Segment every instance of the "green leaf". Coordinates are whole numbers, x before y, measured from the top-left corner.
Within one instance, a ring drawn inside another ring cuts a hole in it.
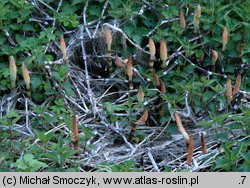
[[[231,165],[232,165],[231,161],[227,158],[220,158],[222,159],[218,159],[215,161],[215,165],[214,169],[222,169],[228,171],[231,169]]]
[[[50,33],[50,34],[47,35],[48,39],[51,40],[55,40],[56,36],[55,35]]]
[[[35,90],[42,84],[42,80],[41,76],[36,75],[32,75],[31,78],[31,85],[33,90]]]
[[[46,157],[52,160],[53,162],[58,163],[58,159],[56,153],[52,152],[48,152],[50,153],[46,153],[45,156]]]
[[[61,77],[59,73],[60,72],[54,71],[53,74],[54,78],[59,81],[63,81],[64,79],[64,77]]]
[[[69,96],[75,96],[75,94],[73,90],[72,86],[69,82],[65,82],[61,84],[63,85],[62,86],[65,90],[65,94]]]
[[[231,155],[231,160],[233,161],[237,161],[239,158],[240,154],[242,150],[242,145],[238,146],[240,145],[237,145],[236,148],[233,149]]]
[[[228,132],[220,132],[216,135],[217,137],[217,139],[221,140],[223,142],[227,142],[229,138]]]
[[[94,4],[91,4],[88,8],[89,14],[92,15],[99,17],[101,15],[102,7]]]
[[[109,0],[109,4],[110,4],[112,9],[115,9],[119,7],[120,4],[121,6],[122,2],[121,0]]]
[[[36,31],[34,25],[32,24],[25,24],[21,27],[23,27],[23,30],[28,31]]]
[[[25,162],[20,160],[19,162],[19,159],[15,165],[15,163],[11,166],[16,167],[19,169],[23,170],[28,169],[28,166],[24,163]]]
[[[241,122],[234,122],[230,124],[230,129],[233,130],[239,129],[243,129],[243,123]]]
[[[200,121],[199,123],[198,121],[198,126],[211,126],[212,125],[212,121]]]
[[[165,17],[166,19],[170,19],[176,16],[178,16],[179,10],[178,12],[178,7],[176,6],[171,5],[173,6],[169,6],[166,11],[163,11],[162,13]]]
[[[123,28],[126,34],[127,34],[130,38],[136,29],[136,26],[135,25],[131,23],[126,23],[128,24],[124,25],[124,28]]]
[[[34,158],[33,154],[26,154],[21,158],[16,161],[16,162],[11,165],[13,167],[11,168],[16,167],[19,169],[19,170],[29,172],[34,172],[39,170],[39,169],[47,167],[47,164],[46,164],[35,159]]]
[[[44,133],[46,132],[41,132],[37,130],[34,130],[35,135],[43,142],[47,142],[46,143],[51,139],[52,139],[53,136],[53,132],[51,132],[47,134]]]
[[[52,116],[51,116],[48,114],[44,114],[44,119],[49,123],[54,123],[58,122],[58,119],[56,117]]]
[[[132,35],[133,40],[135,43],[140,45],[142,40],[142,36],[140,35]]]
[[[32,160],[33,159],[33,155],[31,154],[26,154],[23,156],[23,160],[26,162],[28,162]]]
[[[250,166],[250,153],[248,152],[241,152],[240,155],[242,156],[246,163],[248,163]]]

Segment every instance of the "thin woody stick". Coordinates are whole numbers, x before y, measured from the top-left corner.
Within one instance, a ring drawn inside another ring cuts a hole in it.
[[[92,105],[93,113],[94,111],[94,117],[98,111],[96,104],[96,100],[93,94],[90,83],[89,78],[87,62],[86,51],[85,53],[85,48],[83,40],[84,36],[83,38],[83,31],[84,27],[82,25],[80,28],[80,37],[81,41],[82,55],[84,63],[85,77],[87,87],[87,91],[89,99]]]

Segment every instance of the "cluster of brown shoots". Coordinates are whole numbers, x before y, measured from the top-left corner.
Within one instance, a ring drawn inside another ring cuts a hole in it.
[[[186,161],[188,165],[192,165],[193,154],[195,147],[194,138],[188,134],[183,126],[181,119],[178,112],[174,112],[174,115],[179,132],[183,135],[187,145],[187,159]],[[155,72],[154,66],[155,60],[156,49],[155,44],[151,37],[149,40],[149,52],[150,54],[149,65],[155,84],[162,94],[166,94],[166,90],[164,82],[160,79]],[[132,57],[127,58],[123,62],[117,55],[115,62],[116,67],[124,68],[126,73],[128,77],[129,85],[129,89],[132,90],[134,89],[133,82],[133,68]],[[226,84],[226,91],[225,95],[229,103],[240,90],[241,79],[241,75],[239,74],[236,79],[234,90],[232,92],[232,86],[231,81],[228,77]],[[148,119],[149,113],[146,109],[142,114],[140,118],[136,121],[132,123],[131,130],[127,140],[133,141],[137,125],[142,125],[146,123]],[[161,61],[160,68],[164,70],[168,56],[167,44],[165,39],[160,40],[160,59]],[[111,48],[112,42],[112,33],[109,27],[104,27],[104,36],[107,47],[107,56],[111,58],[112,52]],[[201,6],[197,5],[193,18],[194,32],[198,32],[199,28],[201,13]],[[76,115],[74,115],[73,120],[74,149],[78,151],[78,129],[77,124]],[[223,61],[224,54],[228,40],[228,31],[226,26],[224,26],[222,37],[222,54],[221,56]],[[204,134],[200,133],[200,142],[201,148],[203,155],[208,153]],[[216,50],[212,50],[212,62],[211,71],[215,73],[215,65],[218,59],[219,55]],[[61,39],[60,45],[63,56],[64,64],[67,60],[66,53],[66,48],[65,43],[63,37]],[[184,30],[186,27],[186,22],[185,17],[182,11],[180,9],[179,14],[179,21],[180,25]],[[143,103],[144,99],[144,93],[140,85],[137,95],[137,99],[139,103]],[[162,107],[163,100],[160,96],[158,104],[160,117],[164,115]],[[112,62],[110,59],[107,64],[109,72],[113,70],[112,66]]]
[[[221,58],[223,61],[224,57],[224,53],[226,48],[226,44],[227,46],[229,36],[228,35],[228,31],[226,26],[225,25],[222,33],[222,49]],[[212,50],[212,62],[211,71],[214,72],[215,72],[215,65],[218,59],[219,55],[217,51],[216,50]]]
[[[155,55],[156,51],[155,44],[152,38],[150,38],[149,41],[149,46],[150,60],[149,62],[150,70],[152,74],[154,80],[153,80],[157,88],[158,88],[162,95],[166,93],[166,88],[164,83],[157,75],[155,71],[154,65]],[[160,58],[161,62],[160,67],[162,69],[166,68],[165,67],[168,56],[167,46],[166,41],[165,39],[161,39],[160,46]],[[158,102],[158,107],[160,116],[163,116],[164,114],[162,106],[163,102],[163,100],[160,96]]]
[[[188,134],[183,126],[181,119],[178,113],[176,111],[174,114],[176,122],[178,129],[183,136],[186,142],[187,146],[187,164],[192,165],[193,154],[195,146],[193,137],[188,135]],[[155,43],[151,37],[149,40],[149,46],[150,58],[149,62],[150,70],[153,76],[155,84],[162,94],[166,93],[165,83],[160,79],[158,77],[154,69],[155,56],[156,52]],[[230,78],[227,78],[226,85],[226,90],[225,95],[228,102],[230,103],[240,90],[241,80],[241,76],[239,73],[236,79],[234,89],[232,86],[232,82]],[[132,57],[130,57],[124,62],[117,56],[115,63],[117,67],[126,68],[126,72],[128,77],[129,85],[129,89],[132,90],[134,89],[133,84],[133,70]],[[16,89],[17,75],[17,69],[16,62],[13,56],[9,56],[9,69],[11,89],[13,93]],[[136,126],[145,124],[148,119],[149,114],[147,109],[142,114],[140,118],[136,121],[132,123],[131,130],[128,138],[131,142],[134,138],[134,134],[136,130]],[[21,69],[22,71],[22,76],[25,84],[26,92],[27,96],[31,98],[30,75],[25,63],[22,63]],[[160,59],[161,61],[160,68],[164,70],[168,56],[167,44],[165,39],[160,40]],[[73,137],[73,141],[74,149],[78,152],[78,147],[79,133],[76,115],[74,113],[72,127]],[[112,53],[111,47],[112,43],[112,33],[109,27],[105,27],[104,30],[105,39],[107,47],[107,56],[111,57]],[[199,28],[201,13],[201,8],[198,4],[193,19],[194,31],[197,32]],[[221,57],[223,60],[226,47],[228,40],[228,31],[225,25],[222,34],[222,50]],[[61,36],[60,41],[60,47],[63,57],[63,62],[66,66],[67,62],[67,54],[65,41],[63,36]],[[212,50],[212,62],[211,71],[215,73],[215,65],[218,59],[219,55],[216,50]],[[202,153],[207,154],[208,152],[206,146],[205,136],[202,132],[200,136]],[[181,28],[186,28],[186,23],[185,18],[181,10],[179,12],[179,20]],[[141,87],[139,87],[137,98],[139,103],[143,103],[144,99],[144,93]],[[159,114],[163,117],[163,111],[162,106],[163,100],[160,96],[159,101]],[[113,71],[112,70],[112,62],[111,59],[108,63],[109,72]],[[68,81],[68,73],[65,76],[65,81]]]
[[[232,86],[231,79],[229,78],[227,78],[226,85],[226,90],[225,95],[228,102],[230,104],[233,99],[237,94],[240,90],[241,78],[240,72],[237,76],[234,89],[232,92]],[[225,59],[224,58],[224,53],[226,49],[226,47],[228,43],[229,38],[229,34],[228,30],[226,26],[224,26],[222,33],[221,39],[222,43],[221,56],[221,60]],[[197,32],[199,28],[200,19],[201,15],[201,6],[199,5],[197,5],[194,15],[193,19],[194,31]],[[217,51],[213,49],[211,53],[212,55],[212,60],[211,71],[213,72],[217,71],[215,69],[215,65],[219,57],[219,55]],[[179,17],[180,21],[180,25],[184,28],[185,28],[185,19],[181,11],[180,10]],[[240,44],[240,48],[239,50],[241,54],[241,52],[242,44]]]
[[[202,9],[200,5],[198,4],[194,13],[193,19],[194,33],[197,33],[199,29],[200,22],[201,16],[201,11]],[[226,26],[224,26],[222,34],[222,43],[221,60],[225,59],[224,58],[224,53],[226,49],[226,46],[228,42],[229,37],[228,30]],[[212,60],[211,71],[214,72],[215,72],[215,65],[218,59],[219,55],[217,51],[213,49],[211,55],[212,53]],[[179,12],[179,19],[180,25],[183,29],[184,28],[186,27],[186,23],[185,18],[181,10]],[[201,56],[201,62],[204,57],[205,56]]]
[[[239,72],[238,75],[237,75],[234,89],[232,91],[232,86],[231,79],[229,78],[227,78],[226,83],[226,89],[225,96],[230,106],[233,99],[238,93],[240,91],[241,79],[241,75]],[[228,40],[229,36],[227,27],[225,25],[222,34],[222,59],[224,58],[224,54]],[[241,49],[240,52],[241,54]],[[241,58],[241,55],[240,56]]]
[[[162,94],[166,93],[165,83],[160,79],[155,72],[154,66],[155,60],[156,49],[154,41],[151,37],[149,40],[149,48],[150,58],[149,62],[150,70],[153,76],[155,84]],[[177,112],[174,113],[178,129],[183,136],[187,144],[187,164],[190,165],[192,164],[192,160],[194,149],[194,138],[191,136],[189,136],[182,124],[181,118]],[[116,57],[115,63],[117,67],[126,68],[126,72],[128,77],[129,85],[129,89],[132,90],[134,89],[133,84],[133,70],[132,57],[129,57],[127,60],[123,61],[118,57]],[[229,103],[230,103],[240,90],[241,79],[241,75],[238,74],[235,85],[234,90],[232,90],[232,84],[230,78],[227,78],[226,85],[226,91],[225,95]],[[10,74],[11,90],[14,91],[16,90],[17,68],[15,60],[13,56],[9,56],[9,66]],[[148,110],[145,110],[141,116],[138,120],[132,123],[131,130],[129,136],[129,141],[133,140],[135,131],[137,125],[141,125],[145,124],[148,119]],[[167,44],[165,39],[160,40],[160,59],[161,61],[160,68],[164,70],[168,56]],[[112,42],[112,33],[109,27],[104,27],[104,34],[105,42],[107,46],[107,56],[111,58],[112,52],[111,48]],[[26,65],[22,62],[22,75],[25,83],[27,96],[31,97],[30,82],[30,75]],[[73,144],[76,151],[78,150],[78,136],[79,132],[78,129],[77,118],[74,113],[72,126],[73,134]],[[194,30],[195,34],[199,29],[200,20],[201,14],[201,6],[197,5],[194,15],[193,20]],[[67,54],[65,41],[63,34],[60,39],[60,49],[62,53],[63,57],[63,62],[66,66],[67,62]],[[228,31],[226,25],[223,30],[222,37],[222,60],[228,41]],[[218,53],[216,50],[212,50],[212,72],[216,71],[215,70],[215,64],[218,59]],[[186,28],[186,22],[185,17],[182,11],[180,9],[179,14],[179,23],[182,28]],[[205,138],[202,132],[200,136],[201,140],[202,153],[205,154],[207,153]],[[139,103],[142,103],[144,100],[144,93],[140,85],[138,92],[137,97]],[[163,100],[160,96],[158,106],[159,104],[159,114],[163,117],[163,113],[162,106]],[[110,73],[112,70],[112,60],[108,61],[108,67]],[[68,81],[68,73],[65,76],[65,81]]]
[[[166,92],[165,84],[157,75],[154,68],[156,49],[155,44],[153,38],[149,38],[149,55],[150,53],[149,65],[155,84],[162,94],[165,94]],[[183,126],[179,115],[176,111],[174,114],[177,124],[179,130],[182,134],[186,142],[188,147],[187,164],[190,165],[192,164],[192,160],[194,148],[194,138],[188,135]],[[126,72],[128,77],[129,85],[129,89],[132,90],[134,89],[133,84],[133,68],[132,59],[130,56],[127,60],[123,61],[118,57],[116,57],[115,63],[118,67],[122,68],[126,68]],[[129,141],[133,141],[134,137],[134,134],[136,130],[136,126],[139,125],[145,124],[148,118],[148,110],[145,110],[141,116],[137,121],[132,123],[131,130],[128,139]],[[162,39],[160,42],[160,68],[163,69],[165,68],[168,55],[166,40]],[[108,51],[107,56],[111,56],[112,33],[108,27],[104,27],[104,35]],[[193,19],[194,30],[195,34],[199,29],[200,20],[201,14],[201,6],[197,5]],[[224,53],[228,39],[228,34],[227,29],[225,26],[222,36],[222,53]],[[215,64],[218,59],[218,52],[212,49],[212,71],[215,72]],[[185,17],[181,10],[179,12],[179,20],[181,28],[186,28],[186,22]],[[202,153],[205,154],[207,153],[206,144],[204,134],[200,134],[201,139]],[[144,99],[144,93],[142,89],[140,85],[137,96],[138,102],[142,103]],[[162,107],[163,99],[159,96],[158,108],[159,106],[159,111],[160,117],[164,115]],[[109,70],[112,70],[112,62],[108,62]],[[237,88],[238,86],[234,87]]]
[[[174,113],[178,129],[181,133],[186,141],[188,147],[187,150],[187,164],[190,165],[192,164],[192,160],[194,149],[194,140],[193,136],[189,136],[182,124],[181,118],[177,112]],[[156,51],[155,44],[152,38],[150,38],[149,41],[149,48],[150,58],[149,62],[150,70],[152,74],[154,81],[155,84],[164,95],[166,91],[166,90],[164,82],[160,79],[159,78],[155,72],[154,66],[155,56]],[[161,70],[165,68],[166,61],[168,57],[167,51],[167,47],[165,39],[162,39],[160,43],[160,52],[161,66],[160,64]],[[148,112],[146,109],[142,115],[139,120],[138,120],[132,124],[131,133],[130,131],[129,139],[130,141],[134,138],[133,137],[136,127],[136,125],[144,124],[147,120],[148,116]],[[198,5],[195,12],[193,20],[194,30],[196,32],[197,32],[199,28],[200,19],[201,15],[201,7],[202,6]],[[203,154],[207,154],[207,151],[205,139],[203,132],[200,136],[201,141],[201,145],[202,151]],[[179,12],[179,17],[180,25],[182,28],[186,28],[186,23],[185,18],[181,10]],[[213,68],[218,58],[218,54],[214,49],[212,52],[212,62]],[[140,90],[138,92],[138,101],[142,99],[144,96]],[[164,111],[160,107],[159,113],[162,117]],[[162,106],[163,99],[161,97],[159,101],[159,106]],[[226,42],[223,41],[223,51],[225,50]]]
[[[128,77],[130,90],[134,90],[133,83],[133,66],[132,59],[131,57],[126,60],[128,61],[123,61],[118,57],[117,57],[115,62],[116,66],[123,68],[126,68],[126,72]],[[150,70],[152,73],[155,80],[154,80],[159,89],[163,88],[163,83],[160,87],[160,84],[157,84],[157,79],[154,77],[157,77],[154,67],[156,50],[155,44],[153,39],[151,37],[149,40],[149,52],[150,56],[149,63]],[[103,29],[103,31],[104,37],[107,48],[107,56],[111,58],[112,52],[111,48],[112,44],[112,33],[111,29],[107,26],[106,25]],[[160,42],[160,58],[161,62],[160,66],[162,70],[165,68],[168,55],[166,40],[163,38]],[[200,23],[201,15],[201,6],[198,4],[195,11],[193,18],[193,22],[194,30],[195,33],[198,32]],[[222,58],[228,42],[228,31],[226,26],[225,25],[222,35]],[[215,72],[215,65],[218,59],[219,55],[217,51],[216,50],[212,50],[212,63],[211,67],[212,72]],[[185,28],[186,28],[186,22],[185,17],[181,9],[179,12],[179,21],[180,27]],[[110,73],[113,69],[111,59],[107,62],[109,71]]]
[[[192,165],[192,161],[194,149],[195,147],[194,140],[193,136],[189,136],[184,127],[183,126],[181,119],[178,113],[179,112],[174,112],[174,114],[177,126],[179,131],[183,136],[186,142],[187,146],[187,163],[188,165]],[[203,154],[207,154],[208,152],[206,147],[206,143],[203,132],[200,134],[201,144],[202,152]]]
[[[168,52],[167,47],[166,40],[163,38],[160,43],[160,58],[161,62],[160,66],[162,70],[163,68],[164,70],[168,56]],[[154,66],[156,50],[155,44],[153,39],[151,37],[149,40],[149,48],[150,58],[149,62],[150,70],[153,74],[155,71]]]
[[[16,91],[17,72],[17,69],[16,62],[13,56],[10,56],[9,59],[9,72],[10,76],[11,88],[12,92]],[[28,70],[25,64],[23,62],[22,64],[22,68],[21,66],[23,79],[26,87],[26,93],[28,97],[31,97],[31,93],[30,80],[30,75]]]
[[[73,142],[74,150],[77,151],[78,151],[78,142],[79,132],[78,127],[77,118],[76,114],[73,115],[72,126],[73,138]],[[59,46],[60,44],[60,49],[62,53],[63,57],[63,61],[64,65],[67,65],[67,58],[68,60],[67,55],[66,45],[63,34],[60,39]],[[67,81],[68,81],[68,73],[66,73],[65,76],[64,80]]]
[[[179,132],[181,133],[185,140],[187,145],[187,163],[188,165],[192,165],[192,163],[193,153],[195,148],[195,144],[193,136],[189,136],[189,135],[186,131],[183,125],[180,117],[178,113],[179,112],[174,112],[174,115]],[[141,116],[138,120],[132,123],[132,125],[130,133],[128,139],[129,141],[133,141],[136,128],[137,125],[141,125],[145,124],[148,119],[148,110],[145,110]],[[205,137],[203,133],[201,133],[200,136],[201,149],[203,154],[207,154],[208,153],[206,145]]]
[[[234,89],[232,87],[232,83],[230,78],[227,78],[226,85],[226,90],[225,95],[227,100],[230,105],[234,97],[237,97],[235,96],[239,93],[240,89],[241,81],[241,76],[239,73],[236,78]]]
[[[149,44],[150,60],[149,62],[150,70],[152,73],[154,80],[154,82],[157,87],[161,92],[162,94],[166,94],[166,90],[164,82],[160,79],[158,77],[154,70],[155,52],[156,54],[155,44],[152,38],[149,39]],[[132,57],[127,58],[123,61],[118,57],[116,57],[115,63],[117,67],[124,68],[125,68],[129,83],[129,89],[132,90],[134,89],[133,82],[133,70]],[[131,129],[130,133],[128,137],[129,141],[133,141],[136,128],[137,125],[140,125],[145,124],[148,118],[148,110],[145,110],[142,115],[140,119],[135,122],[132,123]],[[164,68],[164,65],[167,59],[167,50],[166,41],[162,38],[160,46],[160,50],[161,68]],[[141,86],[140,85],[138,91],[137,95],[137,99],[139,103],[143,103],[144,99],[144,93]],[[163,113],[164,115],[162,107],[163,100],[160,96],[159,99],[158,105],[159,109],[159,112],[162,117]]]

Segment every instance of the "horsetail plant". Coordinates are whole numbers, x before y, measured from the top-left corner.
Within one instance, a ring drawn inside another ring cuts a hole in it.
[[[63,34],[60,39],[60,49],[63,55],[63,61],[65,65],[67,62],[67,57],[66,46]]]
[[[200,4],[198,4],[195,11],[193,19],[194,31],[196,34],[199,28],[201,13],[201,8]]]
[[[60,48],[63,55],[63,62],[65,66],[67,63],[67,56],[66,45],[63,34],[60,39]],[[64,79],[66,81],[68,81],[68,73],[66,73]]]
[[[190,165],[192,164],[192,160],[194,148],[194,141],[193,137],[188,135],[188,134],[183,126],[181,119],[178,113],[179,112],[174,112],[174,114],[176,121],[179,132],[182,134],[185,140],[188,147],[187,152],[187,164]]]
[[[224,52],[226,48],[226,46],[228,42],[228,31],[226,26],[225,25],[222,33],[222,52]]]
[[[203,133],[200,133],[201,145],[202,152],[203,154],[207,154],[208,153],[207,150],[205,137]]]
[[[232,95],[234,97],[237,95],[240,90],[241,80],[241,74],[238,74],[236,78],[234,89]]]
[[[120,68],[125,68],[126,66],[118,56],[116,56],[115,63],[116,66]]]
[[[108,26],[104,26],[104,34],[105,42],[107,46],[107,56],[110,57],[111,57],[112,53],[111,47],[112,43],[112,33],[109,27]],[[110,58],[108,61],[108,67],[109,73],[111,73],[113,68],[112,67],[112,62]]]
[[[161,66],[162,69],[165,68],[166,61],[168,57],[167,47],[165,39],[162,39],[160,45],[160,52]]]
[[[148,112],[149,111],[145,110],[140,118],[140,119],[135,122],[132,123],[131,129],[128,139],[129,141],[133,141],[134,135],[134,131],[135,133],[136,127],[137,125],[141,125],[145,124],[148,118]]]
[[[149,64],[151,72],[154,72],[154,65],[155,55],[156,51],[155,44],[152,38],[150,38],[149,41],[149,47],[150,59]]]
[[[181,119],[178,113],[179,112],[174,112],[174,114],[177,126],[179,131],[183,136],[187,143],[190,142],[190,138],[188,134],[183,126]]]
[[[218,59],[218,52],[214,50],[212,50],[212,66],[211,71],[214,72],[215,72],[215,66],[216,62]]]
[[[30,97],[31,97],[30,82],[30,76],[29,72],[24,63],[22,63],[22,73],[23,77],[26,87],[27,96]]]
[[[230,101],[231,102],[233,98],[232,97],[232,86],[231,79],[229,78],[227,78],[226,83],[226,90],[225,95],[228,102],[230,105]]]
[[[153,79],[153,83],[154,81],[155,86],[160,87],[160,80],[156,73],[154,72],[152,73]]]
[[[137,99],[140,104],[143,103],[144,99],[144,95],[145,95],[143,91],[141,86],[139,86],[139,89],[137,95]]]
[[[222,53],[221,58],[223,61],[224,57],[224,51],[225,53],[226,46],[228,42],[228,31],[226,26],[225,25],[222,33]]]
[[[192,165],[192,161],[194,149],[194,140],[193,136],[190,136],[190,139],[188,143],[187,141],[188,146],[187,159],[187,163],[190,167]]]
[[[78,136],[79,134],[78,127],[76,114],[74,114],[73,117],[73,122],[72,126],[73,132],[73,142],[74,148],[77,152],[78,148]]]
[[[134,89],[133,84],[132,78],[133,76],[133,68],[132,61],[132,57],[129,57],[127,64],[127,73],[129,84],[129,89],[132,90]]]
[[[184,29],[186,28],[186,21],[183,13],[180,9],[179,14],[179,19],[180,27]]]
[[[9,69],[10,79],[11,85],[11,89],[13,92],[16,88],[16,84],[17,72],[16,64],[15,60],[13,56],[10,56],[9,59]]]

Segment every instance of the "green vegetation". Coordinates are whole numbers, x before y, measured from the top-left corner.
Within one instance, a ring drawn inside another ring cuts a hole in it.
[[[115,0],[100,0],[96,1],[84,0],[61,1],[43,0],[1,0],[0,5],[0,156],[0,171],[126,171],[250,171],[250,51],[250,2],[246,0],[234,1],[200,1],[186,0],[182,1],[156,0],[149,1]],[[202,153],[201,135],[205,137],[207,153]],[[184,131],[176,120],[175,111],[180,115]],[[194,151],[190,151],[191,140],[194,139]],[[186,160],[192,154],[190,163]]]

